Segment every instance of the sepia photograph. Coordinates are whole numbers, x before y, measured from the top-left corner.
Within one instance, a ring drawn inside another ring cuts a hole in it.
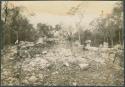
[[[1,86],[124,86],[124,30],[123,5],[123,1],[1,1],[1,16],[0,35],[1,69]]]

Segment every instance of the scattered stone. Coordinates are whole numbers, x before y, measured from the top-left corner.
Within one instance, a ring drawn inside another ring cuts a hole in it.
[[[14,57],[11,57],[8,59],[13,60],[14,60]]]
[[[29,81],[25,79],[24,81],[23,79],[23,83],[28,84],[29,84]]]
[[[86,69],[89,67],[89,64],[79,64],[80,69],[83,69],[81,70]]]
[[[121,45],[116,45],[112,48],[119,50],[122,50],[124,47]]]
[[[64,65],[68,67],[69,65],[69,63],[65,62]]]
[[[40,80],[43,80],[44,77],[43,74],[40,73],[38,76]]]
[[[36,54],[35,57],[40,57],[40,54]]]
[[[51,73],[55,75],[56,74],[58,74],[58,71],[54,71],[56,72]]]
[[[37,79],[35,76],[32,76],[28,79],[30,83],[35,83]]]
[[[75,86],[77,85],[77,82],[74,82],[72,83],[74,87]]]
[[[43,69],[48,67],[49,65],[50,67],[50,63],[45,59],[40,58],[42,57],[38,57],[36,58],[35,58],[31,60],[30,58],[30,60],[26,59],[28,60],[24,62],[23,66],[22,66],[24,71],[32,71],[36,69]],[[26,62],[26,63],[25,64],[25,62]]]
[[[20,41],[19,43],[19,47],[20,45],[22,49],[23,48],[30,47],[35,45],[34,42],[22,41]]]
[[[41,37],[37,40],[36,44],[43,44],[44,40],[43,37]]]
[[[104,64],[106,59],[114,59],[115,55],[118,52],[116,51],[120,52],[118,56],[119,59],[119,55],[122,55],[120,46],[117,46],[115,47],[111,50],[110,48],[106,48],[100,47],[98,53],[95,51],[98,50],[98,47],[91,47],[90,44],[87,46],[89,50],[85,51],[84,56],[84,58],[82,54],[79,55],[77,51],[77,56],[74,57],[72,51],[71,53],[71,49],[67,49],[63,47],[52,49],[56,52],[48,51],[49,50],[45,51],[42,52],[41,49],[36,52],[37,54],[36,55],[32,57],[32,59],[27,57],[28,50],[28,48],[25,48],[21,55],[24,55],[22,56],[26,57],[28,58],[24,60],[22,64],[22,72],[24,77],[22,78],[24,78],[22,82],[25,84],[29,85],[30,84],[38,84],[43,85],[42,82],[46,79],[43,77],[47,77],[48,84],[54,84],[59,85],[55,83],[59,81],[58,80],[62,80],[63,76],[65,81],[67,76],[64,75],[69,75],[69,79],[70,78],[70,74],[72,74],[71,79],[72,77],[73,76],[78,76],[78,78],[76,77],[74,78],[77,79],[79,83],[81,83],[79,80],[79,74],[83,78],[90,81],[91,77],[94,79],[105,77],[106,76],[100,76],[105,74],[104,73],[108,75],[109,73],[110,72],[112,73],[109,68],[109,71],[107,71],[108,68],[104,66],[100,66],[102,64]],[[6,70],[2,71],[2,79],[6,79],[4,80],[4,84],[15,84],[16,81],[10,76],[14,76],[13,75],[11,72],[13,72],[12,68],[9,73],[6,71],[8,70]],[[116,66],[112,66],[114,67],[113,70],[117,70],[118,72],[120,69],[122,70],[121,66],[117,66],[119,65],[115,63]],[[98,65],[99,63],[99,70],[102,70],[103,73],[100,75],[97,74],[101,73],[95,70],[97,68],[90,68],[93,67],[97,67],[97,63]],[[34,46],[27,42],[23,42],[21,43],[25,46],[24,47],[30,46]],[[12,54],[10,53],[8,57],[5,58],[11,59],[10,55],[11,56],[13,56],[13,53],[16,53],[15,48],[15,46]],[[70,83],[74,86],[78,85],[79,84],[75,81]],[[56,82],[49,83],[48,79],[51,79],[51,81],[55,81]],[[38,49],[34,47],[34,48],[30,50],[36,50]],[[107,54],[111,51],[113,51],[110,55]],[[106,66],[110,66],[107,61],[106,65],[107,64]],[[71,71],[67,71],[67,66],[68,68]],[[17,62],[16,65],[21,64]],[[51,78],[51,76],[54,76],[55,78]],[[44,54],[47,54],[45,55],[41,55],[41,53]],[[90,82],[94,84],[95,79],[93,82]],[[62,67],[64,64],[66,67]],[[116,49],[115,52],[114,52],[114,48]],[[87,41],[90,43],[92,41]],[[92,64],[91,67],[90,66],[89,68],[90,64]],[[79,68],[81,69],[79,73]],[[85,72],[81,71],[84,70],[85,70]],[[59,76],[59,79],[54,79],[57,78],[58,78]],[[68,81],[65,83],[68,84]],[[91,83],[87,83],[85,84],[89,84]],[[93,72],[88,72],[90,71],[92,71]],[[73,74],[76,73],[76,75]],[[45,84],[47,84],[46,81]],[[90,62],[93,61],[95,62]],[[61,73],[64,72],[63,74]],[[96,75],[95,77],[93,76]],[[82,50],[81,52],[83,52]],[[37,52],[41,52],[39,53]],[[13,67],[12,65],[11,67]],[[3,70],[3,68],[1,69]],[[14,69],[16,69],[15,67]],[[29,45],[26,45],[27,44]],[[104,51],[101,51],[102,50]],[[32,55],[32,52],[31,53]],[[72,67],[69,67],[70,66]],[[48,68],[49,67],[51,68]],[[88,71],[87,70],[88,68]]]
[[[42,54],[47,54],[47,51],[43,51]]]

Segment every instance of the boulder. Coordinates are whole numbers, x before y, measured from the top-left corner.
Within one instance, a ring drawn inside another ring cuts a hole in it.
[[[89,64],[85,63],[83,64],[79,64],[80,69],[84,70],[85,69],[89,68]]]
[[[36,43],[37,44],[43,44],[44,43],[44,39],[42,37],[38,39]]]

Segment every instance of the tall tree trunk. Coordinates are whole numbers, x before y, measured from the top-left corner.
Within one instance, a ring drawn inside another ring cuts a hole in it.
[[[10,46],[12,41],[11,29],[10,30]]]
[[[121,44],[121,35],[119,30],[119,44]]]
[[[17,41],[19,41],[19,35],[17,30]]]
[[[108,37],[106,39],[108,44]]]
[[[111,47],[113,47],[114,43],[113,38],[111,38]]]
[[[8,15],[8,1],[5,1],[5,10],[4,8],[5,14],[5,19],[4,20],[6,25],[6,23]]]
[[[104,41],[102,42],[105,42],[105,35],[104,37]]]
[[[11,32],[9,28],[8,27],[9,31],[8,33],[9,35],[8,40],[8,44],[11,45]]]

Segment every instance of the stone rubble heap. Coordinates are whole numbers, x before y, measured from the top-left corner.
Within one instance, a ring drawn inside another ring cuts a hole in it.
[[[119,57],[121,54],[122,56],[122,48],[121,46],[117,46],[113,48],[92,48],[90,45],[86,48],[89,50],[85,50],[80,53],[79,52],[75,52],[75,57],[74,54],[70,48],[67,48],[63,45],[59,45],[52,48],[50,50],[45,48],[40,47],[40,45],[37,49],[34,43],[26,42],[22,42],[20,45],[25,53],[19,54],[25,59],[23,59],[21,71],[21,75],[20,75],[22,80],[20,84],[18,81],[18,78],[20,77],[8,76],[11,75],[14,71],[12,70],[11,72],[7,72],[7,70],[2,69],[2,80],[3,80],[2,84],[9,84],[10,82],[10,85],[16,84],[17,81],[19,83],[17,84],[28,85],[30,84],[33,85],[75,85],[79,84],[84,85],[90,84],[88,85],[93,85],[101,83],[105,85],[108,84],[114,84],[112,77],[107,80],[108,75],[110,70],[105,70],[112,65],[106,65],[110,62],[109,61],[113,63],[114,59],[116,56],[116,54],[119,54],[115,60],[118,60],[114,62],[119,62],[117,65],[118,67],[120,62]],[[11,54],[11,56],[17,53],[14,50]],[[73,48],[73,50],[78,51],[80,50],[77,48]],[[13,67],[18,65],[18,63],[15,64],[17,65],[13,65]],[[31,55],[29,56],[23,56],[25,55]],[[100,76],[96,76],[100,74],[102,75]],[[8,80],[8,78],[11,78],[11,80]],[[94,49],[99,49],[97,50],[92,50]],[[35,56],[30,56],[33,54]],[[103,82],[100,82],[100,78],[101,80]],[[109,66],[108,67],[104,67],[107,66]],[[35,52],[37,53],[32,53]]]

